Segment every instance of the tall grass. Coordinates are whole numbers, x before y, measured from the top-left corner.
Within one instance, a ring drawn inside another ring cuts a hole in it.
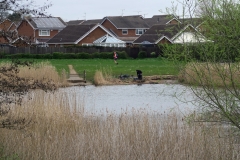
[[[192,63],[188,63],[183,70],[179,73],[178,77],[179,81],[189,84],[200,85],[204,85],[208,86],[208,85],[221,87],[224,86],[229,86],[236,85],[240,86],[240,64],[238,63],[200,63],[194,62]]]
[[[55,67],[51,65],[48,61],[46,61],[44,62],[34,63],[31,67],[25,66],[23,66],[19,67],[19,77],[29,78],[31,79],[40,81],[44,79],[50,80],[56,85],[59,87],[69,86],[68,85],[67,78],[67,74],[65,70],[62,70],[60,74],[57,72]],[[8,62],[6,63],[1,63],[0,66],[6,65],[4,66],[7,66],[11,64]]]
[[[113,76],[112,71],[111,69],[107,68],[102,68],[98,70],[97,70],[94,76],[94,83],[96,86],[103,85],[118,84],[119,84],[120,80]]]
[[[74,94],[70,95],[60,92],[53,94],[48,94],[41,91],[36,91],[30,96],[31,100],[27,100],[20,106],[14,106],[8,116],[13,119],[19,117],[25,117],[29,124],[26,128],[19,130],[0,129],[0,143],[3,149],[2,157],[9,157],[16,156],[20,159],[42,159],[46,160],[87,159],[107,160],[108,159],[138,159],[142,160],[151,159],[176,160],[197,159],[210,160],[229,159],[240,159],[238,144],[234,143],[234,138],[230,136],[220,136],[227,131],[220,126],[218,127],[209,127],[203,123],[198,123],[186,124],[184,120],[181,120],[177,114],[168,114],[148,113],[142,110],[123,113],[118,115],[109,113],[105,116],[93,113],[85,113],[83,104],[76,103],[78,98]]]

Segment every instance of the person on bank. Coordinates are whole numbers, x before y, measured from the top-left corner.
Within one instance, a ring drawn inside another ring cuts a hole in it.
[[[117,60],[118,58],[118,56],[116,52],[115,51],[113,55],[114,61],[115,62],[113,63],[118,64]]]

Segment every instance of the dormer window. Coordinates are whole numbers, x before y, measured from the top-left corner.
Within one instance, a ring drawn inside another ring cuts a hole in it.
[[[50,30],[39,30],[39,36],[50,36]]]
[[[126,29],[122,29],[122,35],[127,35],[128,34],[128,30]]]
[[[136,29],[136,35],[142,35],[144,33],[144,29]]]

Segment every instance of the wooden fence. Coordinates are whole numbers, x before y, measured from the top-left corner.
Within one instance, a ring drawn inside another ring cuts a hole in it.
[[[40,54],[44,54],[49,53],[51,54],[56,52],[65,53],[90,53],[88,54],[95,53],[119,51],[125,51],[130,57],[137,58],[139,52],[142,51],[146,51],[146,52],[149,57],[151,53],[154,52],[158,55],[162,53],[161,49],[158,47],[102,47],[98,48],[90,47],[89,48],[79,47],[74,48],[74,47],[69,48],[59,47],[14,47],[2,46],[4,47],[0,47],[0,53],[13,54],[21,53]]]

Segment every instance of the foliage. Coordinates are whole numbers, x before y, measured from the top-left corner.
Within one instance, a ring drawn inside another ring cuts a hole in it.
[[[147,54],[146,51],[140,51],[138,54],[138,58],[147,58]]]
[[[183,81],[188,81],[194,93],[198,98],[197,100],[202,109],[203,112],[210,113],[210,115],[220,115],[212,118],[211,120],[205,117],[205,122],[213,121],[231,125],[240,130],[240,85],[239,76],[240,70],[239,63],[236,63],[240,56],[239,43],[239,39],[240,31],[239,27],[240,23],[239,18],[240,13],[239,0],[235,1],[231,0],[205,0],[199,1],[199,4],[195,5],[189,5],[194,3],[194,0],[186,1],[184,3],[188,11],[192,11],[195,9],[200,9],[200,19],[204,25],[203,25],[201,30],[202,34],[206,36],[209,42],[205,43],[198,42],[193,46],[188,44],[184,44],[181,49],[173,48],[167,50],[164,55],[171,59],[180,59],[175,55],[184,55],[190,63],[182,70],[181,75],[183,77]],[[194,13],[189,12],[191,19]]]

